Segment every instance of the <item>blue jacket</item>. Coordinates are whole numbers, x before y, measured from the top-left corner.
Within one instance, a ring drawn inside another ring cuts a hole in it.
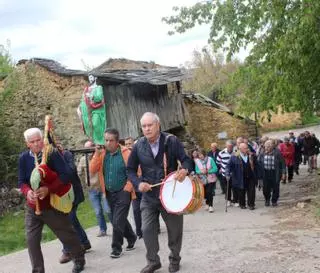
[[[24,184],[30,185],[30,177],[32,172],[35,167],[34,157],[31,155],[29,150],[28,150],[20,154],[19,160],[18,177],[18,183],[19,189]],[[49,168],[57,173],[60,179],[64,183],[69,183],[71,178],[72,172],[71,168],[67,165],[60,153],[55,150],[50,156],[49,160],[48,160],[47,164]]]
[[[244,189],[243,165],[242,157],[238,154],[234,154],[236,155],[232,155],[226,167],[226,177],[228,178],[232,177],[232,187],[238,188],[240,189]],[[261,168],[259,164],[258,163],[256,156],[252,154],[248,156],[248,162],[252,171],[254,183],[257,185],[258,179],[262,178]]]
[[[149,142],[145,137],[140,138],[133,148],[129,158],[127,168],[128,174],[128,178],[133,184],[138,191],[139,182],[147,182],[151,184],[159,183],[165,176],[164,170],[163,157],[165,150],[167,155],[167,174],[176,171],[178,166],[177,160],[181,161],[182,167],[192,172],[193,168],[191,159],[186,155],[182,143],[173,135],[161,132],[160,135],[158,155],[154,158]],[[159,197],[160,187],[155,187],[150,191],[143,194],[142,199],[152,202],[159,202]],[[139,165],[141,169],[141,177],[138,177],[137,173]]]

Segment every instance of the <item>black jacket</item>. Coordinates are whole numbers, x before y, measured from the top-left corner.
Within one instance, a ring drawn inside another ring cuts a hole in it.
[[[165,176],[163,155],[166,150],[167,158],[167,174],[168,174],[177,170],[178,166],[177,159],[181,162],[183,168],[187,169],[189,173],[193,171],[192,162],[190,158],[186,154],[183,146],[179,140],[173,135],[160,132],[159,149],[157,156],[154,158],[149,142],[145,137],[140,138],[133,148],[129,158],[127,168],[128,174],[128,178],[134,185],[137,191],[140,182],[147,182],[151,184],[159,183]],[[159,202],[159,195],[160,187],[156,187],[147,193],[143,193],[143,199],[150,201]],[[141,177],[138,177],[137,173],[139,165],[141,169]]]

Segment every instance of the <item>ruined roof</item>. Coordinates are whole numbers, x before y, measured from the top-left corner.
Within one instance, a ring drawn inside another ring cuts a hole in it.
[[[84,76],[88,74],[86,71],[79,70],[69,69],[62,65],[58,62],[51,59],[39,58],[32,58],[28,60],[24,59],[23,59],[18,62],[17,65],[28,63],[34,63],[39,65],[42,67],[46,68],[47,70],[62,76]]]
[[[227,107],[214,101],[202,94],[198,93],[183,93],[183,96],[194,102],[196,102],[210,106],[221,110],[233,114],[232,110],[231,110]]]
[[[102,79],[113,82],[125,83],[148,83],[154,85],[165,85],[172,82],[181,81],[184,77],[184,73],[180,69],[172,67],[168,67],[157,65],[155,66],[158,67],[153,69],[149,68],[141,68],[143,67],[147,67],[146,64],[152,65],[151,63],[145,62],[134,61],[123,59],[111,59],[94,69],[89,72],[80,70],[68,69],[62,65],[58,62],[50,59],[38,58],[33,58],[29,60],[24,59],[19,61],[16,65],[24,64],[29,62],[37,64],[56,74],[64,76],[86,76],[90,74]],[[139,64],[137,69],[120,69],[122,68],[115,69],[115,63],[120,60],[123,64],[126,61],[136,64]]]
[[[184,98],[186,98],[193,102],[201,103],[201,104],[216,108],[223,111],[228,113],[229,114],[238,118],[247,120],[249,122],[254,122],[254,121],[246,117],[244,117],[240,115],[235,114],[232,110],[225,106],[212,100],[204,95],[199,93],[183,93]]]
[[[117,58],[115,59],[111,58],[106,61],[97,67],[92,70],[94,71],[105,72],[109,72],[113,70],[141,70],[150,69],[169,68],[175,68],[173,67],[165,66],[157,64],[154,62],[139,61],[122,58]]]

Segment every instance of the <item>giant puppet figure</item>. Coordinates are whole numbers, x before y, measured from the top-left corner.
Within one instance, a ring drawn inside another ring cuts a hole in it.
[[[81,101],[78,109],[78,113],[80,117],[85,135],[90,139],[97,145],[104,145],[104,133],[106,126],[106,118],[105,105],[102,86],[96,84],[96,78],[91,74],[88,75],[89,85],[85,87]]]

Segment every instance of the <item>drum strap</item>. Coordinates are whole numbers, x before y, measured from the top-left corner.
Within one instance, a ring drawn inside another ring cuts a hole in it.
[[[168,163],[167,157],[168,149],[168,141],[169,137],[174,136],[171,134],[167,134],[169,135],[166,135],[164,143],[164,150],[163,161],[164,173],[164,177],[167,177]]]

